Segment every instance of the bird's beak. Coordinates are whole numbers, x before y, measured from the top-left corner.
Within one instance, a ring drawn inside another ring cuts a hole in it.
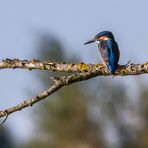
[[[94,39],[89,40],[88,42],[84,43],[84,45],[92,43],[96,41],[95,37]]]

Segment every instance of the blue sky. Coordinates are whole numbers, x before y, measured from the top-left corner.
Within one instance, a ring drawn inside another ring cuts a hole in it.
[[[121,50],[121,56],[120,63],[125,64],[129,59],[134,63],[144,62],[148,60],[148,20],[147,16],[148,12],[147,5],[148,7],[148,1],[144,0],[123,0],[125,1],[117,0],[104,1],[98,0],[94,0],[90,1],[86,0],[77,0],[73,1],[65,0],[60,1],[56,0],[27,0],[23,1],[17,0],[11,1],[0,1],[0,52],[1,50],[0,58],[18,58],[23,59],[34,58],[37,51],[36,49],[37,32],[49,32],[58,38],[65,46],[67,52],[71,52],[77,56],[81,57],[82,61],[88,63],[98,63],[100,60],[95,44],[85,46],[82,44],[102,30],[109,30],[113,32]],[[17,74],[15,70],[2,70],[0,73],[0,79],[2,86],[0,95],[1,101],[0,105],[1,109],[20,103],[24,99],[30,97],[26,92],[26,87],[30,92],[34,90],[35,94],[43,89],[33,76],[32,72],[17,70]],[[6,124],[8,126],[10,126],[11,130],[15,137],[19,138],[23,138],[30,133],[22,129],[31,129],[33,125],[32,125],[30,112],[31,108],[29,108],[22,111],[11,115]],[[23,121],[26,124],[22,124]]]

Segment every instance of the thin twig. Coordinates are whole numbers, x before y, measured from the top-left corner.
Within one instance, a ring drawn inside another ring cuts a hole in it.
[[[5,116],[4,120],[0,123],[0,126],[2,126],[8,118],[9,114],[9,113],[6,112],[8,111],[3,111],[5,112]]]

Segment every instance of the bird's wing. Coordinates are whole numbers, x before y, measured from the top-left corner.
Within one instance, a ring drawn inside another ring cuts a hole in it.
[[[120,54],[118,46],[116,42],[111,40],[110,40],[108,41],[107,42],[109,51],[110,51],[109,57],[110,61],[109,59],[110,62],[110,65],[117,66],[118,64]]]

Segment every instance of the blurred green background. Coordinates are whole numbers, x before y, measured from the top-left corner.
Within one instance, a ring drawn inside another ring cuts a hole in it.
[[[80,148],[148,148],[148,96],[147,75],[141,75],[139,76],[117,77],[113,78],[109,77],[98,77],[90,80],[77,83],[64,87],[44,100],[31,107],[19,112],[12,114],[4,125],[0,129],[0,148]],[[121,56],[120,63],[123,64],[130,60],[134,63],[142,63],[147,61],[148,49],[147,27],[148,21],[146,18],[148,11],[147,7],[148,3],[146,0],[138,1],[130,0],[121,1],[117,0],[105,1],[96,0],[90,1],[79,0],[72,1],[64,0],[60,2],[56,0],[30,1],[29,0],[23,1],[16,0],[9,2],[1,1],[0,10],[1,25],[0,26],[0,38],[1,42],[0,46],[1,52],[0,58],[11,58],[30,59],[35,58],[41,60],[50,60],[62,62],[76,63],[80,62],[93,63],[98,63],[100,60],[96,45],[83,46],[84,42],[91,38],[99,32],[103,30],[109,30],[113,32],[121,50]],[[51,84],[49,77],[55,75],[64,75],[64,73],[51,73],[47,71],[6,70],[2,70],[0,74],[1,88],[0,96],[1,100],[0,108],[3,109],[14,105],[48,88]]]

